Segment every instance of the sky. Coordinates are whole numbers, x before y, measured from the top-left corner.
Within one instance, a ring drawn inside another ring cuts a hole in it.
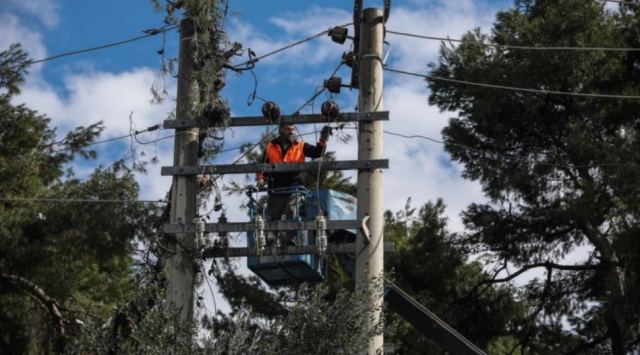
[[[113,138],[160,123],[175,109],[176,82],[171,76],[163,79],[169,95],[162,104],[151,104],[150,87],[161,79],[158,74],[161,61],[158,51],[163,48],[167,57],[175,56],[178,49],[177,32],[173,32],[103,50],[66,57],[34,65],[30,68],[21,95],[15,100],[48,116],[60,136],[77,126],[103,121],[106,128],[99,139]],[[142,30],[163,27],[164,13],[155,11],[148,0],[79,1],[75,0],[0,0],[0,51],[18,41],[35,60],[64,52],[114,42],[143,34]],[[459,215],[469,203],[486,201],[479,184],[462,178],[462,167],[451,160],[441,145],[424,139],[409,139],[384,135],[384,157],[388,159],[390,168],[384,172],[384,209],[395,211],[402,209],[410,196],[414,207],[441,197],[445,202],[451,231],[463,231]],[[238,42],[260,55],[331,27],[352,22],[352,1],[285,1],[231,0],[229,6],[226,27],[230,40]],[[350,43],[335,44],[326,35],[256,63],[257,97],[277,102],[285,113],[291,113],[310,97],[339,63],[342,53],[349,50]],[[468,0],[405,0],[392,2],[391,13],[386,26],[391,30],[443,37],[459,38],[463,33],[477,28],[489,33],[497,11],[508,9],[512,1]],[[440,140],[442,128],[455,113],[443,112],[428,104],[428,90],[423,79],[384,72],[384,109],[390,111],[390,120],[384,123],[385,130],[407,135],[418,134]],[[142,199],[164,200],[171,183],[171,177],[160,176],[160,166],[172,166],[173,152],[172,130],[162,130],[137,136],[142,143],[161,139],[154,143],[142,145],[127,139],[96,145],[99,155],[97,160],[77,160],[73,165],[79,177],[87,176],[97,165],[107,166],[114,161],[131,155],[133,149],[138,156],[157,156],[159,163],[150,167],[147,173],[138,175]],[[393,68],[426,74],[428,64],[437,61],[439,42],[387,34],[388,65]],[[248,106],[248,98],[255,86],[254,78],[246,72],[242,75],[228,73],[222,94],[229,102],[233,116],[260,116],[261,99]],[[225,132],[225,149],[260,140],[260,129],[236,128]],[[329,146],[338,159],[355,159],[357,155],[357,139],[344,144],[334,139]],[[341,93],[333,97],[344,111],[354,111],[358,91],[343,88]],[[225,205],[230,221],[243,221],[247,219],[239,208],[242,198],[225,196]],[[217,157],[216,163],[229,163],[239,156],[239,151],[231,151]],[[348,84],[350,76],[349,68],[344,68],[337,73]],[[382,7],[382,1],[365,1],[365,7]],[[327,96],[322,94],[313,104],[316,111]],[[314,131],[314,126],[300,126],[301,133]],[[247,57],[236,57],[233,62],[243,62]]]

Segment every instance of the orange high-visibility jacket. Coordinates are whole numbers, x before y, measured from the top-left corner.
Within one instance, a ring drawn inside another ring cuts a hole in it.
[[[263,161],[266,163],[299,163],[305,161],[305,157],[316,158],[321,156],[326,146],[325,140],[319,140],[316,146],[306,143],[302,140],[291,143],[285,149],[281,140],[277,137],[267,145]],[[257,174],[256,179],[267,179],[270,189],[282,187],[289,187],[303,184],[302,178],[300,172],[293,172],[273,173],[265,174],[261,172]]]

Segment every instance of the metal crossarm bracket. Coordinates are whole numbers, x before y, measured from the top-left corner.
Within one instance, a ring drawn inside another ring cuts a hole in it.
[[[272,164],[264,163],[215,165],[197,166],[180,166],[162,167],[161,172],[162,176],[173,175],[189,175],[212,174],[240,174],[264,172],[265,173],[282,172],[316,171],[320,169],[327,171],[340,170],[360,170],[383,169],[388,168],[388,159],[380,159],[378,160],[360,160],[338,161],[317,161],[301,163],[284,163]]]
[[[286,115],[274,120],[270,120],[262,116],[255,116],[231,118],[229,124],[230,127],[244,126],[258,126],[271,125],[283,123],[305,124],[320,123],[318,124],[356,122],[366,122],[384,120],[389,120],[389,111],[381,111],[379,112],[358,112],[340,113],[336,119],[330,120],[319,114]],[[204,128],[212,126],[211,122],[205,118],[201,117],[196,119],[181,119],[165,120],[163,126],[165,129],[176,128],[186,128],[197,127]]]
[[[273,221],[271,222],[265,222],[265,230],[270,231],[282,231],[305,230],[316,230],[316,226],[315,221]],[[255,226],[253,222],[237,222],[233,223],[211,223],[205,224],[205,231],[210,233],[223,232],[231,232],[229,233],[251,231],[255,230]],[[355,220],[327,220],[327,230],[348,229],[357,229],[361,225]],[[176,234],[191,233],[195,232],[195,228],[194,224],[164,224],[164,232],[170,234]]]
[[[229,257],[236,257],[257,256],[255,248],[239,247],[231,247],[227,248],[215,247],[204,249],[201,256],[204,258]],[[260,256],[292,255],[313,254],[318,254],[319,252],[317,246],[313,245],[307,246],[299,246],[277,247],[267,248],[261,252]],[[356,243],[342,243],[338,244],[330,243],[327,247],[326,254],[352,254],[356,253]],[[394,243],[384,243],[384,252],[393,252],[395,247]]]

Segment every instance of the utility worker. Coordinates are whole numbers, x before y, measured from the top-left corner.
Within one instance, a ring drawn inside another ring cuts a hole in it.
[[[315,146],[304,142],[303,140],[296,140],[295,133],[295,125],[291,123],[286,123],[279,126],[279,136],[268,143],[263,161],[267,163],[300,163],[304,162],[306,157],[313,158],[320,158],[324,151],[331,131],[329,126],[324,126],[321,131],[320,138]],[[293,192],[280,193],[272,190],[277,189],[300,186],[304,186],[303,172],[290,172],[272,173],[266,174],[261,172],[256,175],[257,186],[260,190],[264,190],[266,184],[269,188],[266,219],[271,221],[278,220],[284,215],[291,219],[294,215],[295,200],[296,196]]]

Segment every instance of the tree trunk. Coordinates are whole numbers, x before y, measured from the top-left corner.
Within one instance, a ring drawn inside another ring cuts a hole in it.
[[[611,340],[611,346],[612,354],[617,355],[625,355],[625,335],[626,331],[625,312],[625,280],[624,271],[620,265],[619,260],[611,244],[601,232],[598,228],[593,227],[590,223],[586,223],[584,230],[588,238],[602,257],[602,263],[607,266],[606,283],[606,301],[605,305],[606,311],[607,334]]]
[[[625,336],[626,330],[624,299],[624,270],[618,264],[617,256],[614,253],[607,275],[607,294],[608,298],[607,313],[607,322],[608,332],[611,338],[612,350],[612,354],[617,355],[625,355]]]

